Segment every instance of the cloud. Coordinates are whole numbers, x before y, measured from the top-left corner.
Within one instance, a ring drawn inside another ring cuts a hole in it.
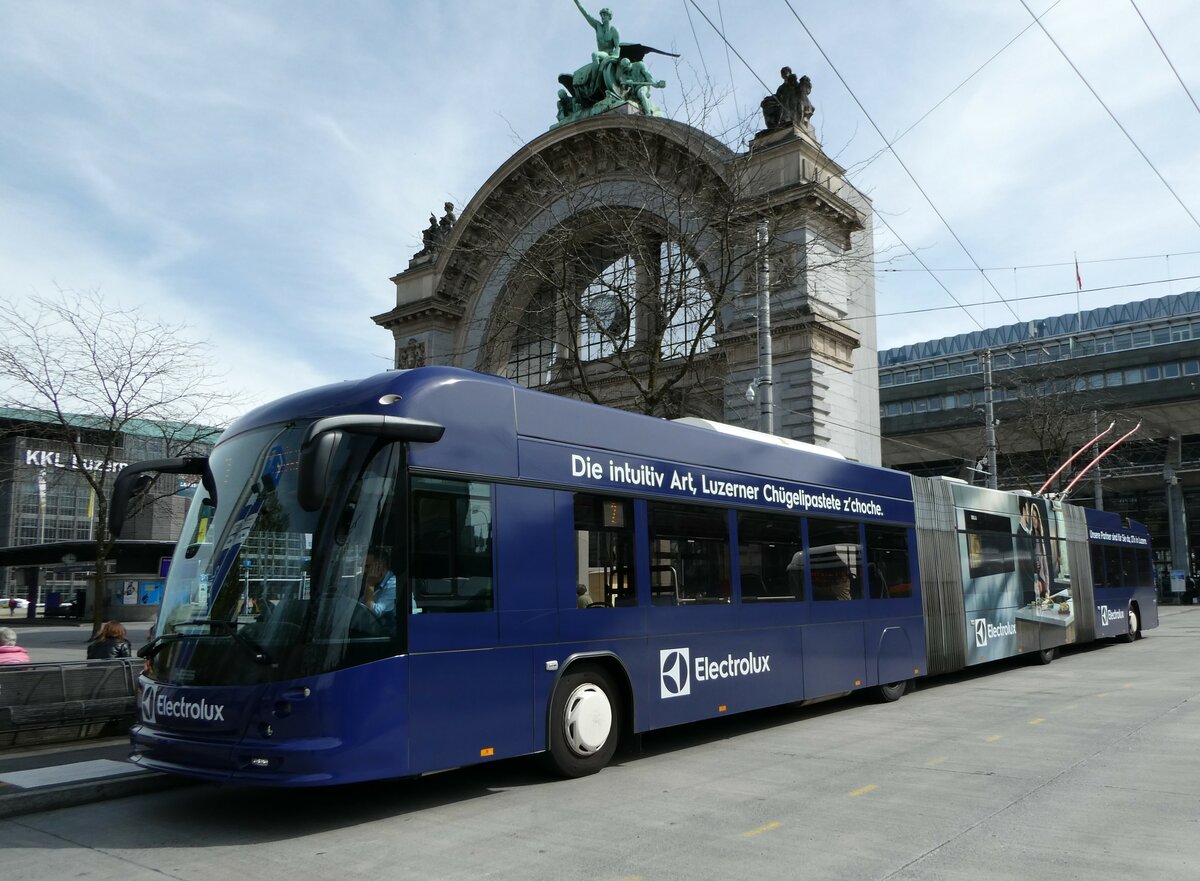
[[[6,44],[0,70],[0,269],[9,296],[63,287],[98,288],[148,309],[186,318],[255,400],[376,371],[390,363],[392,337],[369,320],[395,302],[390,279],[419,247],[428,214],[450,199],[461,207],[511,154],[553,122],[556,76],[587,61],[594,37],[569,0],[516,0],[510,3],[367,0],[344,9],[321,3],[126,2],[117,14],[106,5],[45,0],[0,6]],[[984,266],[1061,262],[1076,250],[1083,259],[1199,250],[1196,229],[1039,30],[1030,30],[898,144],[897,149],[948,222]],[[680,65],[652,55],[652,68],[671,82],[662,99],[672,109],[707,76],[725,97],[716,123],[751,122],[784,63],[813,77],[818,133],[895,230],[935,269],[971,266],[952,235],[892,158],[865,165],[883,144],[786,6],[748,4],[722,19],[715,4],[701,4],[763,81],[759,82],[690,5],[614,5],[623,39],[683,53]],[[1030,21],[1020,6],[941,1],[919,4],[794,5],[887,138],[907,128]],[[1200,167],[1193,161],[1200,120],[1133,11],[1123,0],[1058,5],[1045,18],[1048,27],[1194,211],[1200,210]],[[1186,82],[1200,82],[1200,23],[1189,0],[1140,4]],[[946,292],[922,273],[880,273],[878,288],[881,312],[948,304]],[[1057,291],[1062,270],[987,273],[1005,297]],[[1085,281],[1097,286],[1166,275],[1166,261],[1087,265]],[[925,337],[930,321],[918,314],[880,321],[882,347]],[[963,303],[996,298],[979,273],[939,274]],[[975,329],[967,312],[935,313],[946,333]],[[978,320],[1003,324],[1005,306],[972,307]],[[1175,276],[1195,270],[1194,256],[1169,261]],[[1042,314],[1040,300],[1015,305],[1021,316]]]

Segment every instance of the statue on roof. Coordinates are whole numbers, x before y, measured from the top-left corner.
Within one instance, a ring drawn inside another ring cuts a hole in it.
[[[779,73],[783,81],[774,94],[764,98],[761,105],[766,130],[771,131],[792,126],[811,132],[811,125],[810,121],[815,109],[809,98],[812,87],[810,77],[797,77],[790,67],[784,66]]]
[[[573,1],[595,33],[597,47],[591,54],[591,61],[572,73],[561,74],[558,79],[563,88],[559,91],[557,121],[555,126],[624,106],[647,115],[660,116],[664,113],[649,98],[650,88],[665,88],[666,82],[653,77],[643,60],[648,53],[656,53],[674,57],[678,55],[639,44],[621,43],[618,29],[612,22],[613,15],[609,7],[601,8],[598,20],[584,8],[580,0]]]

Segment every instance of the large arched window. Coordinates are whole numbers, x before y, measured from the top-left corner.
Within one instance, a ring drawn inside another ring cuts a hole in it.
[[[628,349],[636,342],[637,286],[637,268],[632,257],[627,255],[613,262],[603,270],[585,288],[580,297],[580,312],[578,350],[580,359],[586,361],[599,360]]]
[[[660,249],[659,294],[664,326],[661,348],[662,358],[667,359],[686,356],[691,353],[694,340],[696,353],[707,351],[715,344],[715,327],[714,300],[696,262],[675,242],[665,242]]]
[[[508,378],[525,387],[536,388],[549,384],[557,357],[556,320],[553,291],[544,286],[531,300],[514,330],[506,373]]]
[[[651,255],[657,252],[658,260],[649,264],[629,253],[616,258],[576,289],[578,293],[567,298],[569,315],[559,315],[553,290],[544,284],[532,298],[515,327],[505,375],[522,385],[535,388],[549,384],[554,364],[568,348],[581,363],[597,361],[632,352],[637,346],[656,349],[659,359],[670,360],[702,353],[714,347],[716,322],[714,298],[699,265],[678,242],[668,241],[652,246]]]

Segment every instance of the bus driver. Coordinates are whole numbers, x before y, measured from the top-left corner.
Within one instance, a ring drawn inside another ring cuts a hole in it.
[[[363,602],[372,612],[381,617],[388,614],[394,615],[396,606],[396,578],[389,568],[382,554],[375,550],[367,553],[364,563],[364,579]]]

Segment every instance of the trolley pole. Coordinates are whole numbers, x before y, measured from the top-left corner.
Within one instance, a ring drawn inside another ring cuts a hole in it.
[[[983,360],[984,382],[984,404],[985,432],[988,469],[987,484],[988,488],[996,489],[998,485],[997,476],[997,450],[993,400],[992,353],[990,349],[984,351]]]
[[[767,221],[761,220],[757,232],[757,244],[759,249],[757,331],[759,350],[759,372],[756,388],[756,396],[760,402],[759,430],[770,435],[775,435],[775,410],[773,386],[773,361],[769,291],[770,285],[769,242]]]

